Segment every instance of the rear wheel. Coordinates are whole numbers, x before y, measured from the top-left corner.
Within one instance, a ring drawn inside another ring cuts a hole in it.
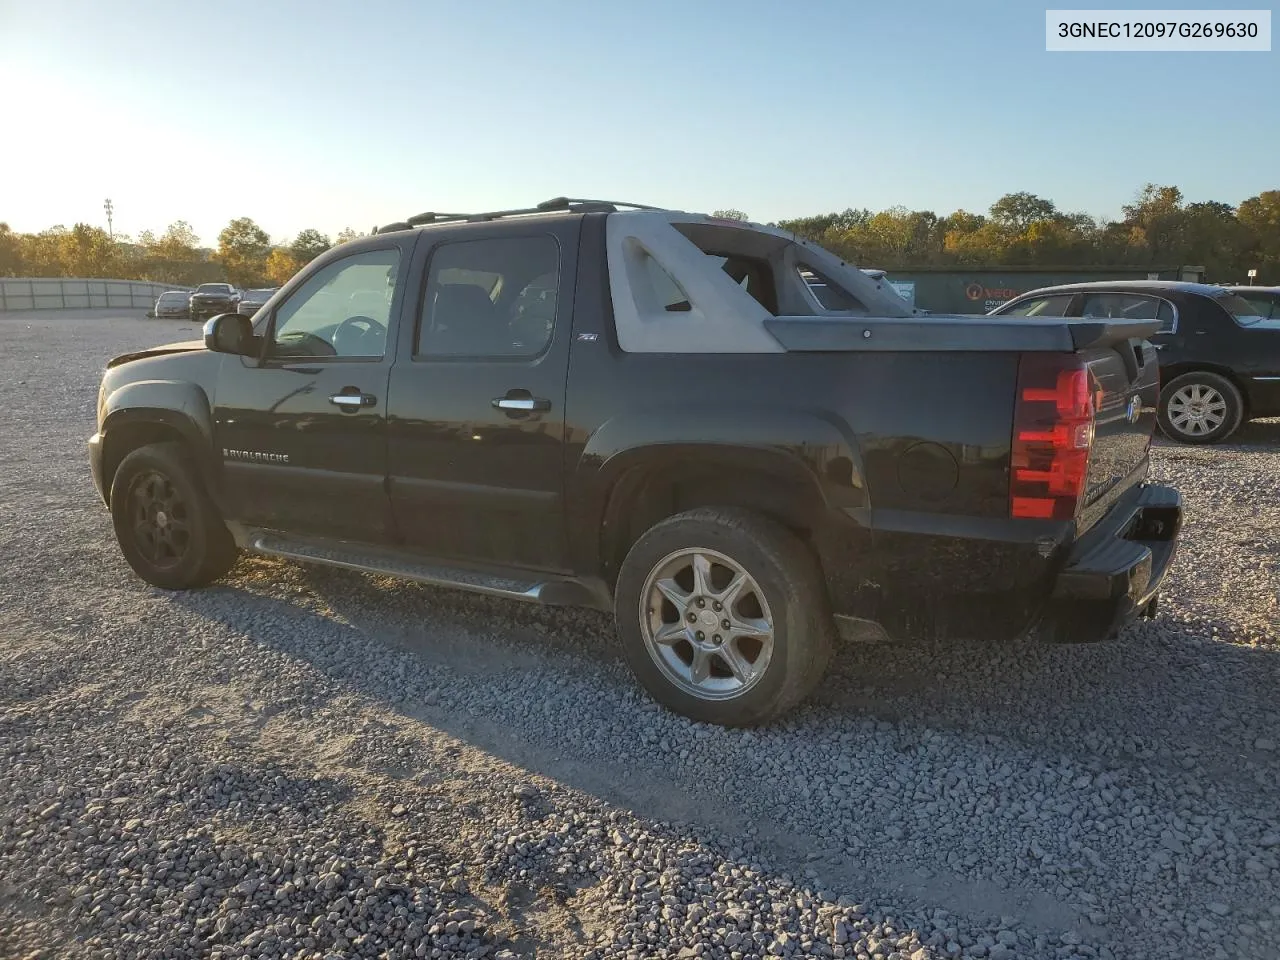
[[[1172,439],[1185,443],[1198,444],[1221,442],[1237,430],[1243,418],[1243,399],[1237,387],[1225,377],[1206,371],[1194,371],[1177,377],[1162,387],[1159,403],[1159,421],[1162,431]]]
[[[239,553],[213,502],[200,483],[182,447],[177,442],[146,445],[128,454],[117,469],[111,484],[110,502],[114,529],[125,559],[141,578],[156,586],[175,591],[203,586],[223,576],[234,563]]]
[[[791,709],[819,683],[829,659],[834,631],[820,569],[811,554],[793,534],[769,519],[740,510],[700,508],[663,520],[639,538],[622,564],[615,595],[615,615],[626,658],[636,676],[656,700],[671,709],[696,720],[732,726],[766,723]]]

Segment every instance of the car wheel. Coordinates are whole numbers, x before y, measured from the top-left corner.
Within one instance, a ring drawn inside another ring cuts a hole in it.
[[[1243,418],[1243,400],[1237,387],[1225,377],[1206,371],[1194,371],[1177,377],[1162,387],[1159,402],[1158,422],[1165,435],[1182,443],[1201,444],[1220,442],[1238,430]]]
[[[158,587],[173,590],[189,589],[206,585],[226,574],[238,557],[237,547],[179,443],[163,443],[144,446],[125,456],[111,481],[110,504],[114,529],[124,557],[140,578]]]
[[[623,561],[615,591],[615,617],[625,657],[640,682],[659,703],[692,719],[728,726],[750,726],[770,721],[797,705],[820,682],[830,657],[834,630],[822,574],[815,558],[795,535],[769,519],[736,509],[699,508],[663,520],[641,536]]]

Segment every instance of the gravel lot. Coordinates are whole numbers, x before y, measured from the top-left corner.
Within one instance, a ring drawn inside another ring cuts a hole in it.
[[[748,733],[695,725],[650,705],[629,679],[602,615],[536,609],[343,572],[246,558],[225,582],[205,591],[169,595],[140,583],[121,559],[89,478],[85,451],[100,368],[114,353],[196,335],[196,325],[89,313],[76,317],[0,315],[0,375],[8,405],[0,425],[0,907],[0,957],[758,957],[1280,958],[1280,631],[1277,627],[1280,421],[1252,424],[1228,448],[1158,448],[1154,475],[1180,487],[1190,507],[1184,545],[1158,617],[1110,644],[1088,648],[875,646],[845,649],[817,699],[780,726]]]

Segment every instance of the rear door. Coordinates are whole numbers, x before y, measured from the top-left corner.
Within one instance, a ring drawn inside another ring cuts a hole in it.
[[[263,358],[225,357],[215,393],[215,430],[234,518],[252,526],[317,537],[377,543],[389,540],[389,506],[386,494],[387,391],[404,288],[402,263],[409,262],[417,230],[388,235],[375,245],[323,263],[274,308],[268,322]]]
[[[401,543],[431,557],[550,571],[567,569],[563,476],[566,389],[579,219],[491,223],[478,232],[464,227],[428,248],[425,238],[414,271],[421,286],[414,320],[401,335],[401,358],[390,373],[389,496]]]

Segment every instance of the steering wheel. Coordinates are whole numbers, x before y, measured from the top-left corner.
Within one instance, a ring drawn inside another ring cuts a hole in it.
[[[366,316],[352,316],[342,321],[335,329],[332,335],[332,341],[336,354],[340,356],[376,356],[382,353],[384,349],[368,349],[380,345],[384,348],[387,330],[384,325]]]

